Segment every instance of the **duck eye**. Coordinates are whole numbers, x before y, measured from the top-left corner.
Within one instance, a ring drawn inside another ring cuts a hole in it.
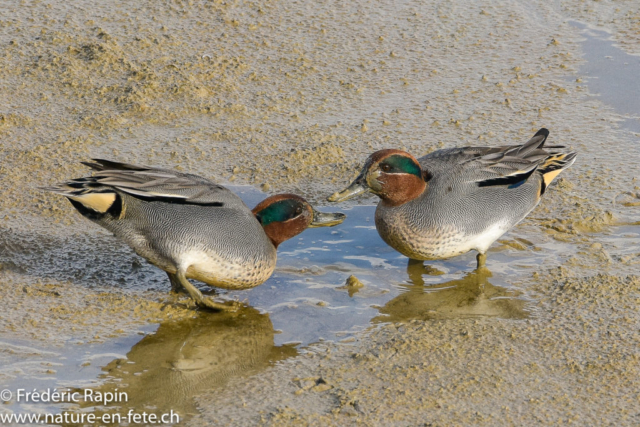
[[[295,215],[297,216],[301,214],[303,210],[301,206],[298,206],[295,211]]]
[[[381,165],[381,169],[385,172],[389,172],[391,170],[391,166],[388,164],[384,163]]]

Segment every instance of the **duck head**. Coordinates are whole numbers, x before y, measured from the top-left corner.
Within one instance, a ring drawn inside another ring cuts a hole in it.
[[[327,200],[331,202],[338,202],[346,200],[369,191],[379,196],[385,205],[397,206],[414,199],[421,195],[426,189],[430,176],[427,172],[423,171],[418,161],[409,153],[394,149],[385,149],[373,153],[367,160],[360,174],[347,188],[330,196]]]
[[[342,223],[347,215],[340,213],[324,213],[317,211],[302,197],[292,194],[278,194],[270,197],[264,200],[255,207],[252,211],[256,218],[261,224],[265,232],[276,248],[283,242],[297,235],[308,228],[332,226]]]

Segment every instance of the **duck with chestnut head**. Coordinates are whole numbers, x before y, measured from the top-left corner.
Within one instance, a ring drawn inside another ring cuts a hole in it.
[[[548,129],[540,129],[527,143],[520,145],[489,147],[470,147],[439,150],[417,159],[407,152],[393,149],[380,150],[370,155],[358,177],[344,190],[329,197],[329,202],[340,202],[370,191],[380,198],[375,215],[376,228],[384,241],[398,251],[413,260],[433,260],[450,258],[474,250],[478,251],[477,262],[478,268],[485,266],[485,254],[491,244],[525,217],[540,201],[547,188],[560,172],[569,167],[575,161],[576,153],[561,146],[544,146],[549,133]]]
[[[65,196],[82,215],[107,229],[134,249],[137,254],[168,273],[174,291],[185,289],[198,305],[216,310],[228,310],[230,306],[206,298],[188,279],[194,279],[216,287],[231,289],[247,289],[259,285],[268,279],[275,269],[277,247],[283,242],[297,235],[309,227],[322,227],[340,224],[347,217],[341,213],[322,213],[317,211],[302,197],[292,194],[281,194],[269,197],[250,210],[239,197],[226,188],[200,176],[161,169],[96,159],[93,163],[83,163],[98,172],[91,176],[76,179],[45,189]]]

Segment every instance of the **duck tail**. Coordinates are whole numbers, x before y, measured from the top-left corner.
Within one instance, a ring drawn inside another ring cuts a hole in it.
[[[573,151],[566,153],[555,153],[549,156],[538,166],[537,170],[542,176],[542,187],[540,193],[540,195],[544,194],[545,190],[558,175],[565,169],[571,166],[575,161],[577,153]]]
[[[38,187],[42,190],[58,194],[66,197],[77,210],[84,216],[90,219],[99,219],[105,214],[110,214],[117,217],[122,213],[122,204],[120,198],[116,192],[109,188],[95,183],[91,177],[76,179],[56,185],[48,187]]]

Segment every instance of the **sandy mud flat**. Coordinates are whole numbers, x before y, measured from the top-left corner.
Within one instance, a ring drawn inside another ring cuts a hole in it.
[[[180,408],[188,425],[546,425],[636,425],[640,423],[639,344],[640,252],[638,143],[639,87],[614,87],[639,68],[640,24],[637,2],[521,1],[347,2],[153,1],[0,1],[0,354],[0,387],[74,386],[109,389],[116,382],[138,396],[130,407]],[[347,223],[324,234],[307,234],[283,248],[275,277],[257,289],[223,296],[248,301],[240,316],[211,318],[196,311],[187,298],[171,297],[165,276],[103,230],[81,218],[66,201],[36,188],[88,173],[79,162],[93,157],[168,167],[200,174],[225,184],[251,186],[244,199],[254,204],[266,193],[297,192],[326,209],[346,209]],[[431,264],[423,271],[406,271],[406,260],[380,242],[372,226],[373,197],[329,208],[324,198],[350,181],[372,150],[394,147],[419,155],[444,147],[522,143],[541,127],[551,129],[550,143],[567,145],[580,152],[576,163],[548,190],[541,204],[519,225],[495,244],[488,261],[491,277],[473,275],[473,254]],[[2,410],[21,413],[33,409],[11,401]],[[152,392],[164,387],[179,391],[168,398]],[[617,104],[616,90],[637,94]],[[345,286],[351,274],[364,286]]]

